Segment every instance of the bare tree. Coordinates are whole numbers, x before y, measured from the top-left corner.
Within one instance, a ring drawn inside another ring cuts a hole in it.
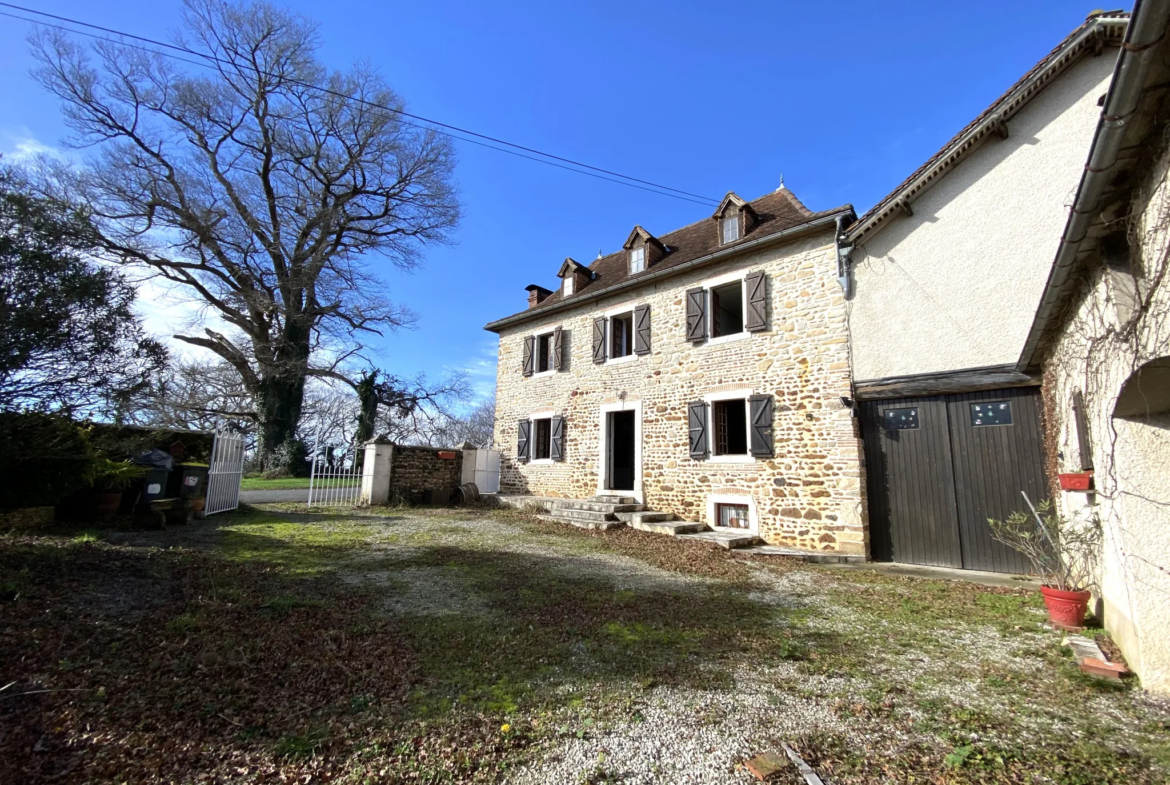
[[[347,377],[338,369],[361,354],[362,336],[402,326],[414,317],[389,301],[365,259],[371,253],[399,271],[415,267],[423,244],[446,241],[460,214],[452,184],[453,150],[444,137],[401,121],[402,100],[367,66],[331,73],[318,61],[316,28],[305,19],[264,3],[225,3],[220,0],[185,0],[184,29],[177,40],[211,67],[210,75],[182,70],[161,54],[103,41],[86,50],[60,32],[42,30],[30,36],[41,84],[60,98],[77,146],[98,145],[98,153],[81,169],[56,165],[45,186],[68,189],[93,215],[103,251],[111,258],[140,265],[201,299],[229,329],[174,337],[216,353],[234,368],[256,403],[261,458],[295,436],[303,407],[306,376]]]
[[[211,430],[221,421],[231,421],[251,432],[255,432],[257,419],[251,396],[245,388],[236,369],[221,360],[192,360],[174,363],[163,377],[133,400],[128,419],[135,424],[184,429]]]

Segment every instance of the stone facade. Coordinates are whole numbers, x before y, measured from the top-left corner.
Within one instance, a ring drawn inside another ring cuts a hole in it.
[[[640,421],[640,472],[635,475],[635,495],[653,509],[710,524],[716,497],[736,497],[750,504],[753,527],[769,543],[854,554],[866,553],[860,441],[853,413],[840,399],[851,395],[846,305],[836,274],[836,255],[833,231],[821,229],[800,239],[732,256],[723,261],[682,272],[610,297],[566,309],[500,331],[495,442],[502,452],[500,492],[578,498],[603,493],[602,436],[606,411],[630,409]],[[774,459],[692,460],[688,445],[688,403],[735,391],[773,396]],[[765,331],[692,344],[686,340],[686,290],[755,271],[767,273],[768,323]],[[594,317],[650,306],[651,352],[594,364],[591,349]],[[539,412],[565,417],[564,460],[517,462],[517,423]],[[562,370],[522,375],[524,338],[549,332],[559,326],[564,334]]]
[[[425,501],[426,492],[431,492],[433,502],[447,502],[445,494],[461,485],[463,450],[443,450],[428,447],[393,445],[390,463],[390,486],[389,499],[394,502],[417,503]],[[454,455],[450,458],[442,458],[439,453]]]
[[[34,528],[51,524],[55,519],[55,508],[51,506],[23,508],[0,512],[0,528]]]

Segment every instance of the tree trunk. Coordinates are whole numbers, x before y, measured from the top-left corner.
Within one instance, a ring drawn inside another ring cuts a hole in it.
[[[302,413],[310,350],[309,330],[298,330],[292,325],[287,325],[284,331],[282,348],[277,355],[277,361],[262,371],[256,403],[259,423],[257,446],[261,465],[266,473],[287,473],[293,476],[307,476],[309,469],[306,445],[297,438],[297,429]]]

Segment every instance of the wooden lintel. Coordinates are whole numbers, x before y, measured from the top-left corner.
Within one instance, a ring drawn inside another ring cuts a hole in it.
[[[854,381],[854,387],[856,400],[871,400],[957,393],[984,390],[1037,385],[1041,382],[1037,377],[1017,371],[1014,364],[903,376],[896,376]]]

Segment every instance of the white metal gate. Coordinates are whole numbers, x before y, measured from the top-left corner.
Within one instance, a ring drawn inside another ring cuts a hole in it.
[[[243,470],[244,456],[244,434],[230,425],[221,425],[216,428],[211,456],[209,463],[208,482],[204,512],[205,516],[238,508],[240,487]]]
[[[463,451],[463,458],[461,482],[465,484],[472,482],[476,484],[480,493],[495,493],[499,492],[500,472],[500,450],[481,449],[468,449]]]
[[[338,449],[328,446],[315,448],[312,462],[308,500],[308,506],[354,506],[359,503],[362,477],[361,465],[357,458],[358,452],[354,447]]]

